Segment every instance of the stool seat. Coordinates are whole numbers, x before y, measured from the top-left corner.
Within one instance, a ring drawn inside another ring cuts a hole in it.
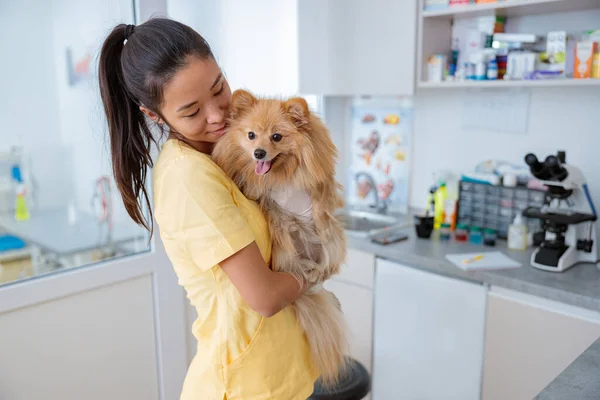
[[[359,400],[363,398],[369,393],[371,386],[371,379],[365,367],[357,361],[348,357],[348,365],[347,369],[341,377],[337,385],[327,391],[320,385],[320,381],[315,382],[314,391],[308,400]]]

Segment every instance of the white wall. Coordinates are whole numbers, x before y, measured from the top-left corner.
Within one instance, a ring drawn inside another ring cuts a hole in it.
[[[190,26],[202,35],[210,45],[213,53],[219,62],[221,61],[221,44],[220,33],[222,28],[221,23],[222,10],[221,6],[222,2],[215,0],[167,0],[167,12],[169,17]]]
[[[415,99],[414,151],[411,196],[411,206],[425,208],[428,187],[432,184],[432,174],[436,171],[450,168],[459,172],[471,170],[477,162],[488,159],[500,159],[524,165],[523,157],[529,152],[535,152],[540,158],[560,150],[567,151],[567,161],[581,168],[586,176],[596,205],[600,205],[600,160],[595,149],[600,148],[600,129],[598,125],[598,113],[600,109],[600,91],[592,88],[549,88],[532,90],[530,105],[529,126],[526,135],[507,134],[491,131],[463,129],[462,124],[463,99],[467,92],[463,91],[425,91],[417,95]]]
[[[425,208],[429,188],[433,183],[433,175],[442,170],[450,170],[459,173],[470,171],[481,161],[492,159],[503,160],[524,165],[524,156],[532,151],[541,158],[560,150],[567,151],[567,161],[581,168],[586,176],[597,208],[600,204],[600,160],[595,149],[600,149],[600,129],[598,125],[598,113],[600,109],[600,91],[592,88],[539,88],[531,90],[529,110],[528,127],[525,134],[511,134],[494,131],[474,130],[463,127],[463,107],[467,90],[427,90],[417,93],[414,99],[413,162],[411,174],[410,205],[416,208]],[[336,169],[338,181],[344,184],[350,148],[348,137],[350,97],[326,97],[325,102],[325,117],[335,142],[341,153],[340,162]]]

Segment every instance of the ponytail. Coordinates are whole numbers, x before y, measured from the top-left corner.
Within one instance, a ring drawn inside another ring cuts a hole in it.
[[[108,124],[113,174],[127,212],[135,222],[153,233],[153,221],[150,200],[145,186],[148,169],[154,167],[151,155],[152,143],[157,143],[148,125],[148,121],[140,109],[141,105],[162,117],[159,111],[162,100],[163,86],[186,62],[186,56],[194,55],[203,59],[214,58],[208,44],[199,34],[189,27],[178,22],[162,18],[154,18],[138,26],[121,24],[115,27],[105,40],[101,50],[99,61],[99,82],[101,96]],[[142,204],[148,208],[150,219],[145,219]]]
[[[127,25],[121,24],[114,28],[105,41],[101,51],[99,62],[99,79],[101,96],[108,124],[109,131],[113,173],[118,189],[121,194],[127,212],[136,223],[142,225],[152,233],[153,227],[152,214],[148,195],[145,184],[148,167],[152,167],[151,150],[151,144],[154,140],[143,114],[126,88],[121,60],[122,53],[125,45]],[[150,211],[150,217],[149,221],[144,218],[142,207],[139,200],[141,196]]]

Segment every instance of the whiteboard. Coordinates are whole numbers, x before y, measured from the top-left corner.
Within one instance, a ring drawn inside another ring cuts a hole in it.
[[[497,132],[517,134],[526,134],[528,129],[528,118],[531,92],[528,90],[517,88],[512,89],[489,89],[469,90],[465,93],[463,105],[462,121],[464,129],[476,129]]]

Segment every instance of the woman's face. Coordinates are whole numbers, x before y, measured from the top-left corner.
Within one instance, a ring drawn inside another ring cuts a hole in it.
[[[231,90],[217,63],[211,58],[203,60],[197,57],[189,57],[187,64],[172,77],[163,89],[163,103],[160,109],[164,121],[159,120],[158,122],[166,122],[169,126],[173,135],[189,144],[202,152],[209,152],[213,145],[226,131],[226,125],[231,99]]]

